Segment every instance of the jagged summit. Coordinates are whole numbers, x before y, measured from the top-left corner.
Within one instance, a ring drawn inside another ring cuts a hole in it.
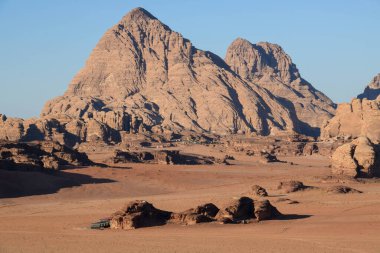
[[[335,104],[326,96],[317,90],[309,83],[302,78],[299,71],[288,54],[279,45],[267,42],[261,42],[254,44],[243,38],[236,38],[228,48],[225,59],[226,63],[240,76],[248,83],[252,84],[256,84],[266,89],[276,96],[281,100],[282,105],[286,107],[296,119],[300,121],[300,132],[310,135],[319,135],[319,129],[322,125],[324,121],[329,119],[333,116],[335,109]]]
[[[149,12],[143,8],[142,7],[138,7],[133,9],[129,12],[119,21],[118,25],[123,25],[131,23],[144,23],[155,20],[156,22],[160,22],[158,19]]]
[[[358,95],[357,97],[362,99],[365,98],[371,100],[375,100],[379,95],[380,97],[380,73],[378,74],[377,74],[367,86],[362,94]]]
[[[227,49],[226,61],[232,68],[238,74],[245,79],[254,80],[261,77],[265,73],[275,76],[284,82],[291,82],[301,77],[300,76],[298,69],[291,59],[279,45],[267,42],[260,42],[256,44],[253,44],[247,40],[242,38],[236,38]]]

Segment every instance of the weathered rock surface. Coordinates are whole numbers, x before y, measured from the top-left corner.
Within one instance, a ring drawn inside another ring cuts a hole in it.
[[[183,212],[177,213],[173,213],[170,219],[170,223],[189,225],[200,223],[209,222],[215,221],[215,217],[219,210],[219,208],[215,206],[215,205],[211,203],[206,203],[208,204],[201,205],[195,208],[190,209]]]
[[[157,209],[150,203],[146,201],[142,200],[138,200],[129,203],[121,210],[113,214],[110,220],[110,229],[122,229],[126,230],[139,228],[143,227],[147,227],[164,225],[169,220],[171,216],[171,212],[169,212]]]
[[[252,219],[256,219],[257,221],[273,219],[281,216],[282,214],[267,200],[253,201],[253,199],[246,197],[242,197],[230,203],[227,207],[220,209],[212,203],[207,203],[185,211],[177,213],[157,209],[149,202],[142,200],[138,200],[130,202],[123,208],[112,215],[109,219],[103,220],[94,224],[94,229],[103,228],[108,226],[112,229],[122,229],[126,230],[144,227],[158,226],[170,223],[186,225],[191,225],[199,223],[218,221],[222,223],[246,223]]]
[[[368,138],[364,137],[360,137],[350,142],[352,143],[347,143],[337,148],[332,157],[332,173],[336,175],[346,176],[353,177],[369,177],[380,176],[380,150],[379,145],[374,145]]]
[[[265,188],[262,187],[258,185],[254,185],[251,187],[251,191],[253,195],[257,196],[264,197],[268,196],[268,194]]]
[[[217,220],[223,223],[239,223],[244,222],[251,219],[255,217],[254,214],[254,203],[252,199],[247,197],[242,197],[233,201],[228,205],[220,210],[217,215]]]
[[[268,220],[276,218],[281,216],[282,214],[278,211],[276,207],[272,206],[269,200],[261,200],[257,201],[254,201],[254,215],[257,221]]]
[[[340,194],[357,193],[362,193],[362,191],[357,190],[353,188],[346,186],[341,185],[339,186],[334,186],[330,187],[326,190],[328,193],[335,194]]]
[[[325,95],[321,92],[315,89],[312,85],[302,78],[296,66],[289,57],[279,45],[263,42],[253,44],[243,38],[237,38],[229,47],[226,54],[225,61],[231,68],[235,72],[251,85],[256,84],[268,90],[280,99],[280,103],[290,111],[296,126],[297,132],[309,135],[318,136],[320,128],[325,120],[329,119],[334,115],[335,109],[335,104]]]
[[[286,181],[280,182],[277,188],[277,189],[282,191],[285,193],[290,193],[312,188],[313,187],[307,186],[305,186],[302,182],[293,180],[291,181]]]
[[[115,150],[112,160],[113,163],[145,163],[168,164],[182,164],[186,165],[187,164],[191,165],[200,164],[207,164],[222,163],[224,162],[219,160],[214,158],[215,157],[199,156],[182,154],[177,150],[170,150],[146,151],[136,152]]]
[[[254,156],[261,157],[262,154],[268,153],[277,156],[291,156],[312,155],[317,154],[330,157],[335,149],[344,143],[344,140],[328,141],[317,141],[313,138],[306,138],[299,136],[290,135],[282,136],[284,135],[279,136],[267,136],[263,137],[259,136],[255,137],[242,137],[236,136],[229,138],[225,141],[228,148],[233,150],[236,152],[242,152],[249,156]]]
[[[185,129],[200,132],[213,132],[221,134],[252,132],[262,135],[275,134],[279,132],[293,132],[301,129],[299,120],[295,119],[292,109],[284,103],[284,99],[273,95],[266,87],[242,79],[219,57],[209,52],[202,51],[194,47],[191,42],[172,30],[142,8],[137,8],[128,13],[121,21],[105,33],[91,54],[85,66],[73,79],[64,95],[48,102],[41,113],[41,117],[59,118],[63,115],[77,120],[92,119],[116,131],[141,132],[145,131],[160,132],[165,130],[178,131]],[[314,127],[313,121],[326,116],[333,112],[333,103],[306,84],[305,88],[296,89],[307,99],[311,99],[308,92],[303,94],[302,90],[311,90],[314,97],[309,104],[304,103],[308,112],[322,104],[327,112],[316,117],[303,115],[303,120],[309,117],[306,123]],[[285,73],[281,76],[290,82],[295,78],[293,66],[289,77]],[[73,127],[74,132],[80,132],[80,128]],[[96,132],[104,132],[99,126]],[[103,135],[95,136],[100,139],[104,139]]]
[[[365,89],[364,93],[360,94],[357,99],[353,99],[350,103],[345,103],[339,104],[337,109],[336,114],[333,118],[326,122],[322,129],[321,135],[321,139],[327,140],[331,138],[352,139],[362,136],[368,137],[374,144],[380,144],[380,75],[379,73]]]
[[[30,144],[15,142],[0,142],[0,169],[15,170],[29,170],[52,171],[60,169],[64,165],[72,165],[79,166],[92,165],[93,163],[88,159],[87,155],[76,151],[61,145],[58,143],[50,141],[47,141],[36,144]]]
[[[377,99],[380,94],[380,74],[379,72],[368,85],[365,89],[363,93],[357,96],[357,97],[361,99],[365,98],[369,100],[373,100]]]

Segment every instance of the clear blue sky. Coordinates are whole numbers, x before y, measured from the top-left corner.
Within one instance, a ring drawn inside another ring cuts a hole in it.
[[[37,116],[46,101],[63,93],[71,79],[84,64],[91,51],[104,32],[130,10],[139,6],[146,9],[174,30],[181,33],[200,49],[212,51],[223,58],[228,45],[237,37],[243,37],[254,43],[260,41],[267,41],[280,44],[294,60],[304,77],[318,89],[324,92],[336,102],[348,101],[362,91],[364,87],[380,69],[380,0],[320,0],[316,1],[294,0],[274,0],[270,1],[242,0],[181,0],[64,0],[0,0],[0,112],[10,116],[25,117]]]

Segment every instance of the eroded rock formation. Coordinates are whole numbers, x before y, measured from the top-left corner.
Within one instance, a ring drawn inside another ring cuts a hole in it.
[[[125,151],[115,150],[113,157],[111,162],[116,163],[144,163],[167,164],[172,164],[170,165],[179,164],[184,164],[182,165],[191,164],[204,164],[225,163],[223,159],[220,160],[213,157],[210,157],[198,155],[189,155],[180,153],[178,150],[169,150],[147,151],[136,152],[130,151]]]
[[[325,140],[332,139],[330,138],[353,139],[361,136],[365,136],[375,143],[380,143],[380,96],[376,100],[360,99],[354,99],[349,103],[345,103],[339,104],[336,114],[332,119],[330,119],[322,129],[321,138]]]
[[[142,200],[132,201],[120,210],[112,214],[110,218],[93,224],[92,227],[96,229],[109,227],[112,229],[122,229],[126,230],[147,227],[164,225],[168,223],[187,225],[191,225],[201,223],[217,221],[221,223],[247,223],[254,218],[258,221],[279,218],[282,214],[267,200],[262,200],[256,201],[247,197],[242,197],[235,200],[225,207],[220,209],[215,205],[211,203],[204,204],[188,210],[178,213],[157,209],[149,202]]]
[[[337,148],[332,157],[332,173],[338,176],[361,177],[376,177],[380,176],[380,149],[379,145],[375,145],[366,137],[360,137],[350,142],[352,143],[347,143]]]
[[[291,59],[279,45],[266,42],[262,42],[253,44],[243,38],[237,38],[229,47],[226,54],[225,61],[231,68],[234,71],[251,85],[257,84],[266,89],[279,98],[281,104],[290,111],[296,126],[297,132],[309,135],[318,136],[320,128],[325,120],[329,119],[334,115],[335,105],[328,97],[321,92],[315,89],[312,85],[302,78],[296,66]]]
[[[335,116],[327,122],[322,128],[321,139],[327,140],[332,138],[353,139],[362,136],[368,137],[374,144],[380,144],[380,74],[378,74],[365,89],[363,93],[359,95],[357,99],[353,99],[350,103],[345,103],[339,104]]]
[[[67,147],[63,146],[56,142],[50,141],[46,141],[32,144],[31,143],[7,142],[0,142],[0,169],[13,170],[18,170],[31,171],[35,170],[40,171],[52,171],[60,169],[62,166],[67,165],[84,166],[93,164],[88,158],[86,154],[78,152]]]

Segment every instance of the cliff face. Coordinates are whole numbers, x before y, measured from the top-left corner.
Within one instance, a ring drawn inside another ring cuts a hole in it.
[[[294,121],[299,121],[298,128],[299,132],[310,135],[318,135],[323,122],[331,118],[335,112],[335,104],[325,95],[321,92],[317,90],[309,83],[302,78],[296,66],[289,57],[279,45],[263,42],[253,44],[244,39],[238,38],[228,48],[225,60],[228,65],[250,85],[257,85],[266,89],[280,99],[281,104],[289,110],[294,117]]]
[[[380,97],[376,100],[358,99],[354,99],[349,103],[345,103],[339,104],[336,114],[332,119],[328,121],[322,129],[322,139],[326,139],[339,137],[344,138],[355,138],[361,136],[365,136],[376,144],[380,144]]]

